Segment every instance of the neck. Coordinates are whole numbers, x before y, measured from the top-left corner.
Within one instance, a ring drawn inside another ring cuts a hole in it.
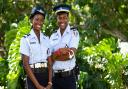
[[[66,29],[60,29],[61,36],[62,36],[65,30]]]
[[[40,31],[34,30],[35,33],[38,39],[38,40],[40,44]]]

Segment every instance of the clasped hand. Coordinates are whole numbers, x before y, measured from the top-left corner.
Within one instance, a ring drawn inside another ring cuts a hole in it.
[[[69,48],[59,48],[58,50],[54,52],[54,56],[55,58],[53,59],[57,60],[55,59],[60,59],[62,61],[69,60],[72,56],[71,55],[75,56],[74,55],[74,52]]]

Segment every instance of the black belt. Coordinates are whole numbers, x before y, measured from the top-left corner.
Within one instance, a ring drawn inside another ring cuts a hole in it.
[[[67,77],[71,75],[75,75],[75,70],[73,69],[68,71],[63,71],[59,70],[58,72],[54,73],[54,76],[61,77]]]
[[[41,73],[48,72],[48,68],[31,68],[34,74],[35,73]]]

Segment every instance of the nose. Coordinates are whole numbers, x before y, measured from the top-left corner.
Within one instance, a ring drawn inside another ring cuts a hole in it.
[[[43,23],[43,21],[38,21],[37,23],[40,25],[44,24]]]
[[[63,18],[59,20],[60,23],[64,23],[64,19]]]

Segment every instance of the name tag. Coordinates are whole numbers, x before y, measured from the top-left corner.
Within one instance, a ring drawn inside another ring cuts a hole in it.
[[[53,41],[58,40],[58,38],[54,38],[56,39],[52,39]]]
[[[30,42],[30,44],[36,44],[36,42]]]

